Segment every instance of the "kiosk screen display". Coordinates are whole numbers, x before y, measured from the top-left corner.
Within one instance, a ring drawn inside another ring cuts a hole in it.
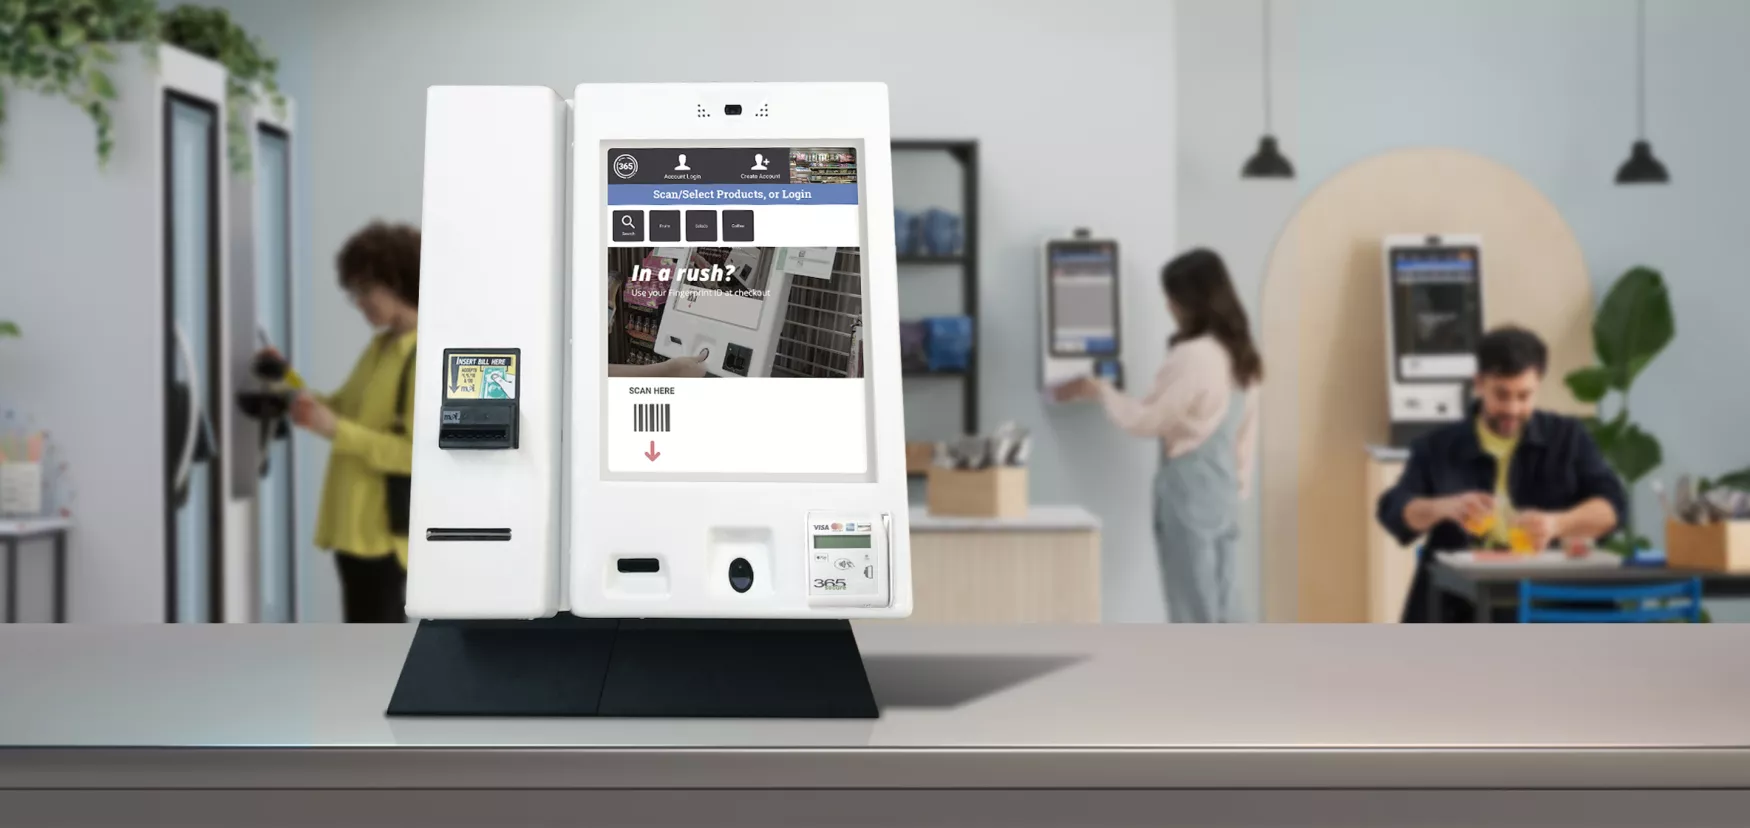
[[[1117,260],[1116,245],[1110,242],[1053,242],[1048,246],[1050,345],[1054,356],[1097,356],[1116,354],[1118,345]]]
[[[711,145],[605,144],[604,262],[607,285],[602,470],[608,479],[782,480],[865,481],[872,478],[869,394],[864,355],[865,267],[862,254],[865,223],[860,195],[858,141],[819,144]]]
[[[1477,249],[1470,247],[1397,248],[1391,251],[1392,333],[1402,379],[1424,378],[1441,367],[1451,368],[1440,375],[1467,376],[1474,371],[1474,353],[1482,332],[1480,282]]]

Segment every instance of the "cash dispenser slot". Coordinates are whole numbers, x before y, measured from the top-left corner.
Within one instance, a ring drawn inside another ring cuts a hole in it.
[[[511,537],[511,528],[439,528],[435,527],[427,529],[425,538],[429,541],[509,541]]]

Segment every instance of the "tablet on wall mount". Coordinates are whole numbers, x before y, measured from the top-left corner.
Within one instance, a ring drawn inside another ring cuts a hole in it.
[[[572,146],[570,411],[568,420],[569,596],[572,614],[591,617],[833,619],[908,616],[911,599],[887,94],[884,84],[583,84],[575,90]]]

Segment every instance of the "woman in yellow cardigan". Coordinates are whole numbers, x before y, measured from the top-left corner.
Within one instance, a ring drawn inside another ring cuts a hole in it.
[[[420,239],[416,228],[377,222],[356,233],[339,252],[336,262],[341,285],[376,332],[341,389],[328,396],[301,392],[292,407],[291,418],[299,427],[332,441],[314,540],[318,548],[334,551],[342,590],[343,616],[347,623],[404,623],[408,539],[391,532],[387,504],[387,477],[411,474],[412,452],[413,358],[416,340]],[[398,418],[395,411],[405,393],[405,417]]]

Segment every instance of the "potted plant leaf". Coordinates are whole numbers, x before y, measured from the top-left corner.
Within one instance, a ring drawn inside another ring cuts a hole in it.
[[[110,104],[117,96],[108,70],[118,59],[111,45],[138,41],[149,45],[156,41],[158,12],[155,0],[11,0],[0,3],[0,126],[5,125],[7,86],[64,98],[88,114],[96,126],[99,164],[107,162],[113,146]]]
[[[1668,290],[1660,271],[1640,265],[1619,276],[1606,295],[1593,321],[1593,338],[1597,364],[1570,372],[1565,378],[1567,386],[1579,401],[1600,406],[1586,424],[1608,464],[1622,479],[1631,499],[1639,483],[1664,462],[1660,440],[1631,419],[1632,389],[1637,378],[1675,337],[1675,323]],[[1636,530],[1631,508],[1622,518],[1622,529],[1605,545],[1612,551],[1626,556],[1650,547],[1650,541]],[[1613,413],[1607,414],[1605,400],[1613,399]]]
[[[227,73],[227,147],[234,171],[247,174],[250,170],[250,130],[247,108],[261,95],[284,116],[285,101],[277,86],[278,61],[267,52],[263,43],[236,23],[225,9],[182,5],[162,14],[159,29],[163,41],[225,65]]]
[[[283,113],[284,101],[276,85],[277,61],[223,9],[184,5],[161,13],[155,0],[0,0],[0,129],[5,125],[8,86],[63,98],[89,115],[95,125],[98,162],[102,166],[110,159],[114,145],[111,105],[118,95],[110,70],[117,62],[116,46],[137,42],[152,56],[161,41],[223,64],[227,73],[227,115],[230,159],[234,171],[246,175],[251,169],[246,106],[262,95]]]

